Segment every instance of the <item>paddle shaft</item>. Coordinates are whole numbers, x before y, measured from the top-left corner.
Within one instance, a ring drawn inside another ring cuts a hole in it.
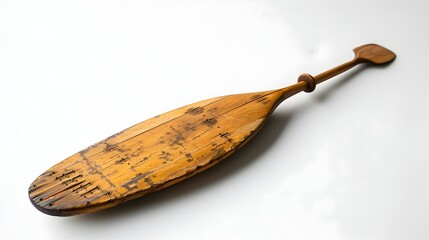
[[[305,73],[299,76],[298,81],[297,88],[303,88],[302,91],[309,92],[314,91],[316,85],[320,83],[344,72],[352,68],[361,63],[369,63],[373,64],[378,65],[384,64],[390,62],[396,58],[395,54],[389,50],[385,48],[375,44],[368,44],[356,48],[353,50],[355,53],[355,58],[352,60],[338,66],[315,76]],[[304,87],[301,82],[306,82]]]
[[[305,82],[305,88],[302,90],[306,92],[311,92],[315,90],[316,85],[331,78],[344,72],[354,67],[360,63],[361,63],[356,57],[355,59],[340,65],[327,71],[317,75],[313,77],[312,75],[305,73],[299,76],[298,81],[298,83]]]

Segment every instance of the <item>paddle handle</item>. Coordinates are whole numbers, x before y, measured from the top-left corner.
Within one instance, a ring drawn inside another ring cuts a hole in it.
[[[375,44],[368,44],[352,49],[355,53],[355,58],[352,60],[320,74],[313,77],[312,75],[305,73],[300,75],[297,82],[305,82],[306,84],[305,92],[311,92],[315,90],[316,85],[322,82],[346,71],[361,63],[369,63],[379,65],[387,63],[392,61],[397,57],[394,53],[386,48]]]

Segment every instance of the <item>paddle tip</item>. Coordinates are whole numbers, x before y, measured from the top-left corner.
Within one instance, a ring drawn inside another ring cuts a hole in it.
[[[386,48],[376,44],[367,44],[358,47],[352,50],[354,51],[356,56],[355,60],[362,62],[366,62],[379,65],[380,64],[384,64],[388,63],[392,61],[396,58],[396,54],[390,50]]]

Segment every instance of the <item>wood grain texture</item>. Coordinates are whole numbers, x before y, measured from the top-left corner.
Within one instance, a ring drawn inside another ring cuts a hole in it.
[[[29,188],[29,197],[38,210],[51,215],[64,216],[96,211],[107,208],[168,186],[187,178],[211,166],[225,158],[236,150],[245,142],[249,140],[262,125],[273,110],[283,99],[304,89],[305,82],[291,87],[278,90],[254,93],[232,95],[214,98],[188,105],[155,117],[140,123],[95,144],[73,155],[49,169],[35,180]]]
[[[309,74],[301,75],[302,79],[300,80],[308,82],[310,87],[305,92],[310,92],[315,89],[316,85],[322,82],[346,71],[361,63],[367,63],[376,65],[380,65],[385,64],[391,62],[396,58],[396,54],[388,49],[376,44],[367,44],[360,46],[353,49],[355,55],[354,59],[322,73],[313,77]]]
[[[382,64],[395,60],[396,54],[376,44],[368,44],[354,49],[355,56],[353,60],[313,77],[309,73],[299,76],[298,83],[282,89],[254,93],[240,94],[214,98],[195,103],[166,113],[140,123],[112,136],[73,155],[52,167],[42,174],[30,185],[29,192],[30,200],[36,208],[47,214],[61,216],[65,216],[98,211],[144,195],[171,185],[206,169],[232,154],[254,136],[278,104],[287,98],[301,91],[312,92],[316,85],[361,63]]]

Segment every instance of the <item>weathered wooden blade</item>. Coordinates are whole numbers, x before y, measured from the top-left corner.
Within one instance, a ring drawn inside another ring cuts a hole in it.
[[[29,189],[29,197],[36,208],[47,214],[61,216],[73,215],[101,210],[163,188],[185,179],[215,164],[232,153],[253,136],[280,101],[284,98],[284,89],[278,90],[254,93],[232,95],[214,98],[199,102],[162,114],[131,127],[71,156],[47,170],[32,183]]]

